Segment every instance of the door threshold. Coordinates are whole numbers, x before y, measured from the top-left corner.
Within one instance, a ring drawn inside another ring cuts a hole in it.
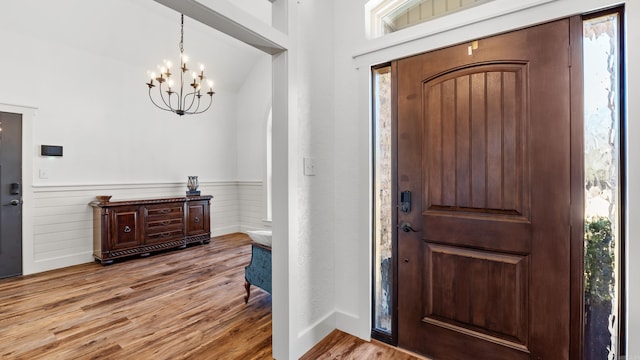
[[[401,352],[414,357],[417,359],[422,360],[432,360],[434,359],[430,358],[424,356],[402,348],[397,346],[394,346],[390,344],[375,339],[371,339],[371,343],[376,345],[378,346],[382,346],[394,349],[397,351]]]

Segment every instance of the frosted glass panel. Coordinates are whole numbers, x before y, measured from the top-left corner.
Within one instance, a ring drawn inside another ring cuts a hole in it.
[[[584,244],[585,250],[584,276],[585,286],[585,343],[584,360],[618,359],[620,273],[621,269],[620,196],[620,150],[619,55],[619,15],[615,13],[610,15],[590,19],[583,21],[584,95],[584,124],[585,232]]]
[[[374,88],[373,100],[374,104],[374,187],[374,268],[374,330],[385,333],[391,334],[392,328],[392,278],[393,273],[392,262],[392,219],[392,135],[391,98],[391,76],[390,67],[380,68],[373,72]]]

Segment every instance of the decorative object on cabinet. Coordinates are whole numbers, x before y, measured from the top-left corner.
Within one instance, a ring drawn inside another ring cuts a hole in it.
[[[200,191],[198,190],[199,184],[198,180],[198,176],[188,176],[188,180],[187,185],[188,190],[186,193],[187,196],[198,196],[200,195]]]
[[[89,204],[93,209],[94,236],[93,245],[94,250],[93,254],[95,259],[103,264],[111,264],[114,259],[134,255],[146,256],[153,252],[173,248],[184,248],[191,243],[209,243],[211,238],[210,227],[210,201],[213,196],[198,196],[163,198],[119,201],[95,201]]]
[[[245,288],[246,294],[244,299],[247,304],[250,296],[250,286],[254,285],[266,291],[271,294],[272,284],[272,267],[271,244],[271,231],[248,231],[247,233],[253,241],[251,245],[252,247],[252,256],[249,265],[245,267]]]
[[[107,202],[113,197],[110,195],[100,195],[95,198],[101,203]]]

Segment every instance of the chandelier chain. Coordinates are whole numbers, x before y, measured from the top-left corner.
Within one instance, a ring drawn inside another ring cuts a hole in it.
[[[181,14],[181,33],[179,46],[180,50],[180,53],[183,54],[184,50],[183,44],[184,32],[184,16],[185,15]]]

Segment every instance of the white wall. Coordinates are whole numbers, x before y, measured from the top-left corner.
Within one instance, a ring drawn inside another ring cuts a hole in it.
[[[178,13],[154,2],[61,0],[54,2],[43,0],[8,0],[0,4],[0,44],[6,55],[0,68],[0,102],[2,109],[11,110],[13,104],[35,108],[24,131],[24,199],[23,233],[25,274],[91,261],[90,208],[86,205],[94,195],[107,192],[115,197],[166,196],[184,194],[187,175],[198,175],[204,191],[214,195],[212,231],[215,236],[240,230],[237,133],[238,93],[261,52],[185,17],[185,51],[195,67],[199,61],[205,64],[205,73],[216,82],[212,109],[201,115],[178,116],[155,108],[148,99],[147,72],[166,58],[177,63],[179,52],[180,18]],[[65,155],[60,158],[39,157],[40,144],[63,145]],[[39,178],[40,169],[46,170],[48,178]],[[56,208],[52,199],[60,200],[60,207]]]
[[[335,328],[335,292],[334,209],[334,180],[337,174],[334,169],[334,94],[335,88],[334,75],[334,43],[332,35],[334,10],[331,1],[296,1],[290,13],[294,16],[294,28],[290,30],[297,55],[292,62],[295,84],[291,96],[295,97],[296,115],[289,120],[297,122],[297,130],[294,135],[298,146],[293,158],[292,168],[296,177],[296,199],[298,207],[295,213],[297,228],[290,241],[290,256],[295,262],[290,270],[294,282],[290,288],[290,294],[297,300],[292,304],[293,332],[296,346],[291,358],[297,358]],[[315,162],[316,176],[303,175],[303,160],[307,156]]]
[[[369,111],[358,106],[360,101],[367,101],[370,93],[368,82],[368,67],[363,67],[361,72],[356,68],[352,57],[364,41],[364,1],[334,1],[335,13],[333,32],[335,43],[335,90],[334,95],[335,107],[334,126],[336,130],[334,138],[334,161],[335,173],[341,176],[334,178],[335,196],[334,200],[335,244],[335,302],[338,328],[367,340],[370,336],[371,298],[371,238],[370,166],[371,158],[370,154],[371,140]]]
[[[262,221],[267,219],[267,196],[266,191],[267,169],[268,156],[266,136],[267,130],[267,123],[271,116],[272,98],[272,60],[269,54],[260,54],[251,70],[247,74],[244,82],[237,93],[237,134],[236,138],[237,150],[237,177],[241,182],[239,188],[240,222],[242,224],[241,231],[264,229],[270,225]]]
[[[268,117],[271,110],[272,98],[271,94],[272,82],[271,56],[262,53],[257,59],[253,68],[249,71],[243,84],[237,94],[237,162],[237,178],[246,181],[264,180],[266,157],[266,130]]]
[[[370,137],[369,74],[371,65],[446,46],[554,19],[587,12],[614,5],[618,2],[608,0],[557,0],[504,15],[502,8],[496,10],[501,16],[492,18],[488,13],[482,20],[470,13],[460,12],[437,29],[430,25],[418,26],[412,30],[394,33],[391,37],[366,41],[363,12],[366,0],[348,1],[335,0],[334,4],[335,62],[336,66],[335,79],[335,173],[341,175],[335,179],[335,256],[336,308],[338,312],[338,327],[364,338],[369,338],[371,299],[370,253],[371,249],[370,236]],[[640,285],[631,281],[640,275],[640,265],[632,260],[640,255],[640,246],[635,241],[640,231],[640,225],[632,220],[638,218],[640,199],[640,142],[634,140],[640,137],[640,103],[629,101],[628,106],[628,154],[627,254],[628,356],[640,357],[640,311],[633,305],[640,297]],[[627,79],[639,79],[640,50],[635,46],[640,40],[640,25],[633,22],[640,17],[640,3],[627,0]],[[626,94],[629,100],[640,98],[640,84],[629,80]],[[420,37],[420,31],[431,35]],[[461,24],[455,28],[450,28],[450,24]]]
[[[1,71],[0,100],[4,103],[30,105],[39,109],[34,134],[36,144],[64,145],[64,157],[57,159],[36,157],[34,167],[49,169],[49,179],[34,179],[38,185],[165,181],[183,180],[187,174],[198,174],[202,180],[230,180],[236,178],[236,140],[228,134],[235,133],[236,105],[236,92],[253,64],[257,51],[242,44],[240,48],[219,36],[213,37],[213,31],[192,20],[185,19],[185,51],[192,59],[206,64],[205,72],[216,81],[213,109],[203,115],[181,117],[155,108],[148,100],[146,71],[153,68],[164,59],[178,60],[179,14],[154,3],[142,3],[119,0],[103,3],[68,0],[54,2],[13,0],[2,4],[0,27],[0,45],[13,55],[5,57]],[[198,151],[192,151],[191,144],[199,144]]]
[[[274,4],[274,26],[286,32],[290,46],[287,51],[273,57],[274,82],[273,101],[273,164],[274,168],[273,251],[273,354],[276,359],[297,359],[335,328],[334,258],[333,219],[334,178],[333,155],[334,114],[333,39],[332,33],[325,30],[332,28],[333,3],[326,1],[277,0]],[[305,176],[303,172],[304,157],[312,158],[316,165],[316,176]]]
[[[270,26],[272,25],[272,3],[268,0],[233,0],[230,4],[264,23]],[[208,7],[215,10],[221,2],[218,0],[201,0],[198,2]]]

